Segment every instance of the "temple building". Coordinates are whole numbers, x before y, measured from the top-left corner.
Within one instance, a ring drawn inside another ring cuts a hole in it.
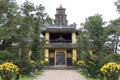
[[[68,25],[67,15],[65,14],[65,10],[67,10],[60,5],[60,7],[56,9],[56,11],[54,23],[55,24],[51,25],[47,23],[46,22],[45,27],[42,31],[43,36],[44,35],[46,43],[45,44],[45,51],[44,53],[45,57],[45,61],[48,61],[50,66],[59,65],[65,65],[70,66],[72,65],[72,61],[78,60],[77,59],[76,44],[76,37],[78,34],[78,30],[76,28],[76,24],[74,24]]]

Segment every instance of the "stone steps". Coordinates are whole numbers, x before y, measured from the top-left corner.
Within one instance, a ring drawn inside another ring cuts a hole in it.
[[[50,70],[73,70],[75,68],[72,66],[60,65],[57,65],[53,66],[46,66],[45,69]]]

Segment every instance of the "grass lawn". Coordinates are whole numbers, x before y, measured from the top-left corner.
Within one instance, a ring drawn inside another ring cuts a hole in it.
[[[84,73],[80,71],[76,71],[81,75],[87,80],[91,80],[93,79],[89,78],[85,75],[84,74]]]
[[[33,80],[34,78],[34,77],[22,76],[21,76],[20,80]]]
[[[82,71],[78,71],[77,69],[77,72],[81,75],[87,80],[93,80],[93,79],[88,77],[85,75],[84,74]],[[119,80],[120,80],[120,76],[119,75]],[[102,80],[100,79],[95,79],[98,80]]]
[[[32,76],[21,76],[19,80],[32,80],[41,74],[43,71],[39,71],[41,72],[37,72]]]
[[[37,75],[36,73],[34,76],[21,76],[19,80],[32,80],[40,74]],[[1,77],[0,80],[2,80]]]
[[[33,76],[21,76],[19,80],[32,80],[41,74],[43,71],[39,71],[39,73],[37,70]],[[1,78],[0,76],[0,80],[3,80]]]

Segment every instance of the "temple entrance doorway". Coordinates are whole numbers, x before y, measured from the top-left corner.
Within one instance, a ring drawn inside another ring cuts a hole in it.
[[[62,51],[58,51],[56,54],[56,65],[65,65],[65,53]]]

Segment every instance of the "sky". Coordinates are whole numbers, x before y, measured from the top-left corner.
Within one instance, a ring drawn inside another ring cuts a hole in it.
[[[66,12],[67,16],[68,24],[71,24],[75,22],[77,25],[77,27],[80,27],[80,24],[85,22],[85,19],[89,17],[90,16],[94,16],[92,15],[99,13],[97,14],[101,14],[104,21],[109,22],[111,20],[117,19],[119,16],[118,12],[116,10],[116,5],[115,7],[114,2],[118,0],[28,0],[30,2],[34,3],[34,5],[36,5],[43,4],[41,5],[45,6],[45,12],[48,13],[51,18],[55,19],[56,9],[57,8],[58,8],[61,4],[63,8],[66,8]],[[19,3],[17,4],[21,4],[26,1],[24,0],[15,0]]]
[[[28,0],[30,2],[34,3],[34,5],[36,5],[43,4],[41,5],[45,6],[45,12],[48,13],[51,18],[55,19],[56,9],[57,8],[58,8],[61,4],[63,8],[66,8],[66,12],[67,16],[68,24],[73,24],[75,22],[77,24],[77,28],[80,28],[81,27],[80,24],[85,22],[85,19],[89,17],[89,16],[93,16],[94,14],[98,14],[97,13],[102,15],[103,21],[105,21],[109,23],[110,20],[113,20],[119,18],[120,13],[119,15],[118,12],[116,10],[116,5],[115,7],[114,2],[118,0]],[[18,4],[21,4],[27,0],[17,0],[16,0]]]

